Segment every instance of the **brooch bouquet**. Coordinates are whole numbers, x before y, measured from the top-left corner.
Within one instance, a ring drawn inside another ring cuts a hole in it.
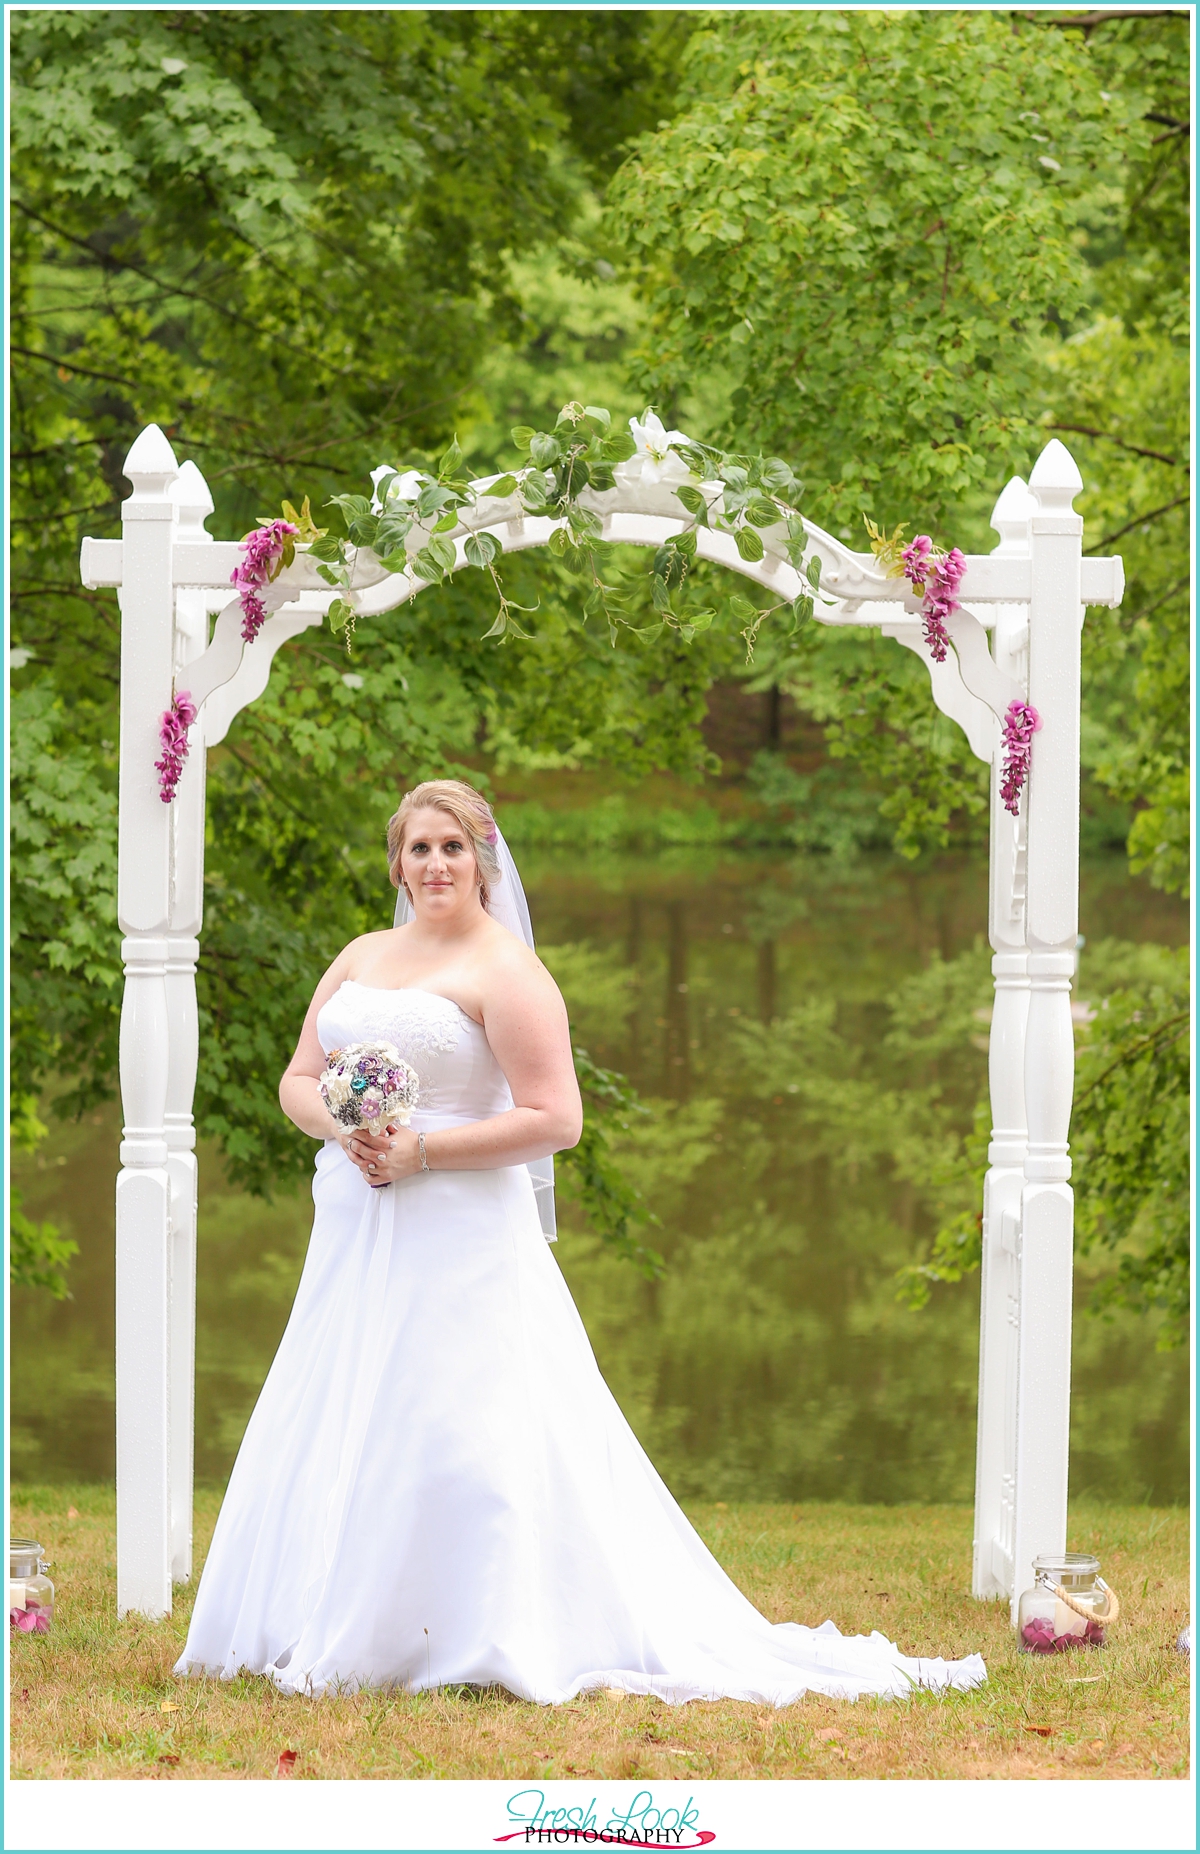
[[[321,1097],[333,1118],[349,1129],[364,1129],[378,1136],[389,1124],[407,1125],[419,1099],[419,1077],[393,1046],[386,1043],[363,1042],[332,1051],[318,1083]]]

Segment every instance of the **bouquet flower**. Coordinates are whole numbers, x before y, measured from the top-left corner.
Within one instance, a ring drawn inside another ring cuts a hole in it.
[[[335,1121],[350,1129],[363,1128],[378,1136],[390,1124],[407,1125],[419,1099],[419,1078],[391,1044],[363,1042],[332,1051],[318,1083],[321,1097]]]

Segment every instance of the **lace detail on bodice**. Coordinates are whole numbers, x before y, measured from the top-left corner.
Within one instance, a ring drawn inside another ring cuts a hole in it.
[[[407,990],[391,992],[361,985],[352,979],[344,985],[366,995],[372,1038],[393,1043],[406,1060],[417,1066],[419,1058],[448,1054],[457,1046],[464,1014],[455,1002],[436,994]]]
[[[318,1037],[325,1052],[358,1041],[387,1041],[417,1073],[421,1090],[411,1125],[419,1130],[434,1118],[457,1120],[487,1118],[512,1106],[511,1094],[482,1028],[450,998],[415,988],[379,988],[348,979],[322,1007],[317,1018]]]

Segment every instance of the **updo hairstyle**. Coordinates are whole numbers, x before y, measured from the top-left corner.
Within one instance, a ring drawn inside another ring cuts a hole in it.
[[[426,781],[404,795],[398,810],[389,821],[387,833],[388,863],[391,884],[398,889],[403,885],[401,871],[401,857],[410,816],[421,808],[431,807],[446,812],[455,820],[474,853],[480,878],[480,896],[483,907],[487,907],[492,889],[501,879],[501,868],[496,845],[497,831],[491,808],[481,794],[464,782],[446,779]]]

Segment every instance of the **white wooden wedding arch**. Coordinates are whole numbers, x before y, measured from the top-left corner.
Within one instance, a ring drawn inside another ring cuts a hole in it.
[[[1071,506],[1083,483],[1070,453],[1055,439],[1042,452],[1028,482],[1010,480],[991,518],[1000,543],[990,555],[968,557],[946,661],[934,663],[923,640],[919,600],[866,556],[806,523],[830,605],[817,609],[821,623],[878,628],[926,661],[937,706],[963,729],[975,754],[991,766],[990,936],[996,992],[989,1044],[993,1134],[984,1195],[974,1594],[1013,1599],[1032,1579],[1032,1558],[1065,1547],[1069,1416],[1073,1208],[1067,1140],[1074,1078],[1070,989],[1077,955],[1080,639],[1085,605],[1119,605],[1124,586],[1121,560],[1082,558],[1082,521]],[[118,908],[126,973],[119,1049],[125,1127],[116,1192],[118,1610],[159,1617],[171,1612],[172,1584],[191,1577],[197,1178],[192,1108],[199,1047],[195,980],[202,912],[206,748],[222,740],[235,716],[264,691],[278,646],[322,618],[333,594],[303,553],[270,589],[272,614],[249,646],[229,578],[241,558],[237,542],[215,542],[203,525],[214,506],[202,476],[152,424],[135,441],[124,466],[134,492],[122,507],[123,539],[83,540],[80,572],[87,587],[118,587],[122,626]],[[609,541],[659,547],[686,522],[669,485],[625,478],[612,491],[584,494]],[[728,534],[701,527],[697,551],[788,600],[807,588],[785,557],[783,528],[764,531],[764,559],[745,562]],[[1043,717],[1018,818],[1000,803],[1001,719],[1013,698],[1029,699]],[[468,534],[485,527],[507,551],[545,545],[557,523],[525,514],[515,497],[479,500],[453,536],[460,567]],[[177,686],[189,690],[199,711],[175,803],[160,801],[158,723]],[[366,552],[355,567],[360,615],[384,614],[423,589],[425,581],[387,572]]]

